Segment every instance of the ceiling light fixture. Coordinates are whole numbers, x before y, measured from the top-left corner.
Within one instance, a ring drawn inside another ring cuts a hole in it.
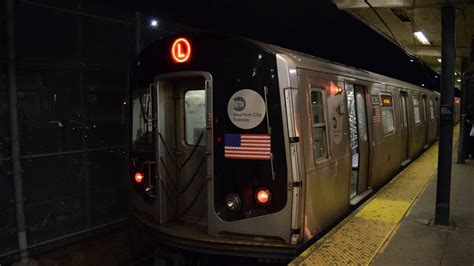
[[[413,33],[415,37],[421,44],[426,45],[431,45],[431,43],[428,39],[423,33],[424,32],[418,31]]]

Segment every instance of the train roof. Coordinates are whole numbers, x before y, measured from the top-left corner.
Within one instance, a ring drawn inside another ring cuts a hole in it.
[[[421,87],[413,84],[365,70],[349,66],[336,62],[295,51],[275,45],[248,39],[250,41],[261,47],[261,48],[277,54],[281,54],[285,55],[292,60],[294,65],[298,68],[303,69],[313,70],[335,75],[340,75],[344,72],[343,76],[356,79],[360,79],[385,85],[389,85],[402,88],[413,89],[440,94],[438,92]]]
[[[427,93],[431,92],[439,94],[439,93],[416,85],[393,78],[365,70],[349,66],[336,62],[295,51],[271,44],[265,43],[251,39],[233,35],[223,34],[212,32],[190,32],[188,33],[160,38],[161,40],[166,39],[170,39],[187,35],[204,39],[211,38],[217,39],[225,43],[229,43],[237,40],[243,42],[250,43],[267,52],[273,54],[280,54],[285,56],[291,60],[293,65],[297,68],[311,70],[329,74],[367,81],[384,85],[389,85],[401,88],[423,91]],[[153,44],[141,51],[141,56],[153,51]]]

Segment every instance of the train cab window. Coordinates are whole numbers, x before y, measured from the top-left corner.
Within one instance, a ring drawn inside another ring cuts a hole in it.
[[[205,90],[189,90],[185,93],[184,100],[184,108],[185,130],[185,140],[186,144],[191,145],[195,145],[199,142],[200,146],[206,146],[205,128],[206,130],[206,121],[205,114],[206,116],[205,94]]]
[[[435,119],[434,108],[434,104],[432,99],[429,99],[430,116],[431,119]]]
[[[413,96],[413,100],[414,118],[415,124],[417,125],[421,124],[420,108],[419,103],[419,98],[417,96]]]
[[[312,113],[313,133],[313,145],[314,155],[316,160],[325,158],[327,157],[326,136],[326,128],[324,110],[323,94],[321,89],[311,88],[311,109]]]
[[[131,134],[132,140],[132,148],[142,150],[150,147],[149,144],[153,143],[152,124],[152,96],[151,89],[149,88],[145,90],[138,90],[133,92],[132,99],[132,130]]]
[[[388,135],[393,133],[395,132],[394,111],[393,105],[392,96],[388,94],[382,94],[381,97],[381,107],[382,121],[383,131],[384,135]]]

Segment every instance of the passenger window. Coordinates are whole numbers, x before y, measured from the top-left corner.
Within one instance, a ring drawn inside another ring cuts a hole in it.
[[[321,89],[317,89],[311,88],[311,105],[313,129],[313,145],[314,155],[316,160],[328,157],[327,156],[326,137],[326,128],[324,112],[323,94]]]
[[[384,94],[385,95],[381,95],[381,104],[382,122],[384,136],[385,135],[391,134],[395,132],[394,111],[392,99],[392,97],[393,96]]]
[[[419,100],[417,96],[413,96],[413,100],[414,114],[414,120],[416,125],[417,125],[421,124],[420,113]]]
[[[432,99],[429,100],[430,110],[430,115],[431,119],[435,119],[434,110],[434,105]]]
[[[184,100],[185,138],[186,144],[191,145],[195,145],[199,142],[199,145],[203,146],[206,145],[206,138],[205,134],[206,124],[205,114],[206,116],[205,103],[205,90],[190,90],[185,93]]]

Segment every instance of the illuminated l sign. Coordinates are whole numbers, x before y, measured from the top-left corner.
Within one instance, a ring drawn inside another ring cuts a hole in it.
[[[191,46],[188,40],[184,38],[179,38],[174,41],[172,46],[171,48],[171,52],[172,58],[175,63],[183,63],[189,61],[189,60],[191,56]]]

